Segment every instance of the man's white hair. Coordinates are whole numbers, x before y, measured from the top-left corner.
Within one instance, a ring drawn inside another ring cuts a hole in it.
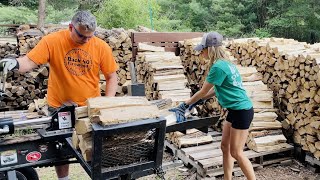
[[[72,24],[75,26],[80,26],[85,27],[87,31],[95,31],[97,24],[95,16],[93,15],[88,11],[79,11],[73,16],[72,20]]]

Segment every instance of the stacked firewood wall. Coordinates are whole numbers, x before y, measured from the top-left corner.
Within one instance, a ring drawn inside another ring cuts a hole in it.
[[[1,59],[7,57],[16,57],[17,55],[17,46],[14,44],[7,43],[5,44],[0,44],[0,57]]]
[[[5,91],[4,99],[0,100],[0,108],[2,109],[6,108],[7,109],[26,109],[30,103],[32,103],[34,99],[44,98],[47,92],[47,88],[48,68],[47,66],[42,66],[32,71],[34,72],[26,73],[22,74],[16,71],[12,72],[8,72],[7,79],[6,83],[2,83],[1,86],[4,85],[6,90]]]
[[[4,85],[5,89],[5,93],[2,97],[0,103],[0,110],[13,109],[26,109],[30,103],[32,103],[34,99],[44,98],[46,93],[47,86],[48,70],[48,66],[41,66],[33,71],[33,72],[21,74],[17,72],[8,72],[5,84],[1,78],[1,89]],[[25,47],[31,47],[24,45],[30,43],[30,44],[34,43],[36,38],[29,33],[25,36],[31,38],[27,40],[18,36],[18,40],[21,38],[20,45],[12,44],[8,43],[0,45],[0,59],[11,57],[18,57],[19,52],[18,48],[21,44]],[[21,50],[25,48],[19,49]]]
[[[102,97],[90,98],[87,102],[87,106],[77,107],[75,111],[76,118],[75,129],[72,139],[74,147],[80,150],[85,160],[90,161],[92,157],[92,123],[98,123],[104,126],[118,124],[122,123],[135,121],[141,119],[156,118],[160,116],[160,113],[157,105],[153,104],[144,97],[123,96],[125,97]],[[142,131],[138,133],[133,133],[125,134],[125,138],[121,135],[115,137],[119,137],[117,142],[113,137],[108,137],[108,143],[115,143],[113,147],[103,146],[103,152],[108,151],[112,151],[116,150],[120,152],[123,156],[128,156],[123,152],[127,152],[130,144],[133,143],[137,143],[134,139],[140,134],[145,137],[145,133]],[[120,159],[122,160],[122,156],[109,157],[111,158]],[[124,141],[126,137],[131,140],[131,142],[125,141],[121,142],[122,138]],[[143,111],[137,111],[137,109],[143,109]],[[109,162],[102,162],[105,163],[111,163],[115,161]],[[100,157],[103,159],[105,157]]]
[[[43,35],[43,34],[41,31],[33,29],[22,32],[18,32],[17,37],[18,43],[19,55],[21,55],[21,56],[26,54],[34,48],[41,39]]]
[[[320,83],[319,60],[320,56],[319,45],[311,45],[290,39],[270,38],[272,39],[246,39],[236,40],[232,42],[227,46],[240,63],[245,66],[255,66],[258,71],[263,75],[263,82],[267,84],[274,92],[274,101],[279,110],[279,114],[283,119],[282,124],[283,128],[287,130],[287,137],[293,136],[294,142],[301,145],[303,150],[310,151],[316,158],[320,158],[320,115],[319,111],[320,95]]]
[[[180,50],[180,56],[184,69],[184,73],[187,78],[187,87],[191,89],[192,93],[193,94],[200,90],[205,80],[207,74],[209,70],[209,60],[206,59],[199,56],[199,53],[193,50],[194,46],[201,42],[201,38],[196,38],[194,39],[190,39],[183,41],[179,42]],[[221,119],[216,127],[220,127],[223,120],[226,116],[225,111],[218,103],[216,97],[212,97],[214,98],[209,99],[202,105],[198,106],[198,111],[200,116],[202,117],[215,116],[220,115]]]
[[[144,52],[139,54],[136,62],[137,76],[138,81],[145,84],[145,89],[147,100],[168,99],[166,98],[172,99],[173,104],[176,105],[183,101],[187,100],[190,96],[190,89],[186,88],[186,79],[183,73],[183,68],[180,58],[176,56],[173,52]]]
[[[127,81],[131,79],[128,64],[132,56],[132,50],[131,52],[132,47],[131,40],[130,34],[131,36],[131,31],[127,31],[121,28],[109,30],[102,29],[98,29],[97,32],[98,33],[96,36],[101,39],[108,43],[111,48],[112,48],[113,54],[113,55],[119,66],[119,70],[117,72],[118,76],[119,88],[117,92],[118,95],[123,95],[127,92],[126,91],[125,87],[122,87]],[[105,82],[102,82],[102,83],[103,90],[105,86]]]

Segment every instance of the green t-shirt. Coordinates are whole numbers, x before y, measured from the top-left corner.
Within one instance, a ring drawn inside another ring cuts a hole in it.
[[[229,108],[235,110],[240,110],[244,109],[247,110],[252,107],[252,103],[243,87],[241,77],[235,65],[228,61],[219,59],[211,68],[209,73],[206,79],[207,82],[214,85],[216,96],[220,104],[224,108]]]

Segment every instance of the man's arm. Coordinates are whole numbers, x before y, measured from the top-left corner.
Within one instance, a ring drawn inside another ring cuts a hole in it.
[[[30,59],[26,56],[24,56],[20,58],[17,58],[17,60],[19,64],[19,69],[18,71],[22,73],[29,71],[37,67],[38,65],[35,63]]]
[[[108,74],[105,74],[106,83],[105,96],[113,97],[116,94],[118,86],[118,81],[117,79],[118,77],[116,72]]]

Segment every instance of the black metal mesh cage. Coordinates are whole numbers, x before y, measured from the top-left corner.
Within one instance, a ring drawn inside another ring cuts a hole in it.
[[[151,159],[152,157],[155,145],[155,137],[154,139],[155,130],[149,130],[147,131],[131,132],[124,134],[118,134],[104,138],[102,146],[102,166],[108,168],[114,167],[115,168],[120,166],[138,163],[145,162]]]

